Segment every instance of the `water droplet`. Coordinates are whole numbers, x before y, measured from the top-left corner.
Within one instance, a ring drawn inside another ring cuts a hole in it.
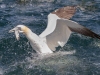
[[[1,8],[6,8],[6,6],[7,5],[4,4],[0,5]]]

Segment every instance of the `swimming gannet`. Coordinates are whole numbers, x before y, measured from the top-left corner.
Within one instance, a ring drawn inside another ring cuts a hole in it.
[[[56,48],[56,47],[60,46],[63,47],[67,42],[72,32],[76,32],[84,35],[89,36],[93,38],[97,38],[100,39],[100,36],[99,35],[95,33],[83,26],[82,26],[76,22],[75,22],[71,20],[69,20],[74,14],[76,10],[76,7],[71,6],[68,6],[61,8],[54,11],[48,15],[48,21],[47,28],[39,35],[37,35],[30,30],[29,28],[24,25],[18,25],[14,28],[9,31],[10,32],[15,32],[15,34],[18,41],[19,37],[19,33],[21,33],[25,34],[26,37],[29,41],[33,49],[38,53],[53,53],[54,50],[55,52]]]

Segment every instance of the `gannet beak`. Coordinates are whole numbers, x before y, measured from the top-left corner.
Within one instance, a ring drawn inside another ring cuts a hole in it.
[[[10,30],[9,29],[9,33],[15,32],[16,29],[14,28]]]
[[[14,28],[10,30],[9,29],[9,33],[15,32],[16,39],[19,40],[19,32],[18,28]]]

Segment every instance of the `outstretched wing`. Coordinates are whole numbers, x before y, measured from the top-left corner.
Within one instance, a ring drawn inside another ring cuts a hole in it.
[[[46,39],[46,41],[50,49],[54,51],[56,47],[60,46],[63,47],[65,45],[69,38],[72,31],[75,32],[77,32],[81,34],[95,38],[99,38],[100,40],[100,36],[88,29],[84,27],[73,21],[67,19],[70,19],[74,14],[76,10],[76,7],[72,7],[68,6],[66,7],[64,7],[56,10],[48,15],[48,23],[47,27],[39,36]]]
[[[86,36],[89,36],[93,38],[97,38],[100,39],[100,35],[97,34],[85,27],[81,25],[80,25],[76,22],[70,20],[62,19],[58,19],[57,21],[58,23],[67,25],[68,27],[71,31],[76,32],[82,34]]]
[[[64,7],[57,9],[48,15],[48,23],[47,28],[38,36],[42,37],[46,37],[46,36],[54,31],[56,27],[57,19],[62,19],[60,18],[68,19],[73,18],[71,17],[75,14],[77,6],[68,6]]]
[[[71,17],[75,14],[77,6],[68,6],[64,7],[57,9],[56,10],[52,12],[52,14],[56,14],[57,16],[61,18],[68,19],[73,18]]]
[[[93,38],[97,38],[100,39],[100,36],[99,35],[95,33],[83,26],[82,26],[75,22],[70,20],[64,19],[58,19],[57,22],[55,30],[50,34],[46,36],[46,40],[48,45],[50,49],[55,50],[56,47],[59,46],[63,47],[67,42],[69,38],[72,31],[75,32],[82,34],[86,36],[89,36]]]
[[[50,34],[46,36],[46,41],[50,49],[54,51],[55,50],[57,50],[55,48],[59,46],[63,47],[66,43],[69,38],[69,37],[71,33],[71,30],[67,27],[69,26],[64,25],[66,24],[60,23],[57,21],[56,27],[54,31]]]

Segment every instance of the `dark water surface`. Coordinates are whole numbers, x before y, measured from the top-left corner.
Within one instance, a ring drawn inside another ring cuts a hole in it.
[[[77,10],[76,14],[73,16],[72,20],[73,20],[83,25],[100,35],[100,1],[98,0],[26,0],[26,2],[14,0],[0,0],[0,75],[100,75],[100,41],[99,39],[95,39],[78,34],[75,33],[71,35],[71,36],[67,44],[63,48],[59,49],[66,52],[65,53],[68,51],[75,51],[75,53],[70,55],[63,55],[63,53],[58,54],[56,53],[47,57],[48,56],[42,57],[44,58],[37,57],[37,56],[34,51],[31,47],[28,41],[24,35],[21,35],[21,37],[19,41],[16,40],[14,34],[9,34],[8,31],[12,28],[19,24],[24,24],[30,28],[33,29],[31,30],[37,34],[39,34],[46,28],[47,20],[47,15],[52,11],[58,8],[69,5],[80,5],[87,10]]]

